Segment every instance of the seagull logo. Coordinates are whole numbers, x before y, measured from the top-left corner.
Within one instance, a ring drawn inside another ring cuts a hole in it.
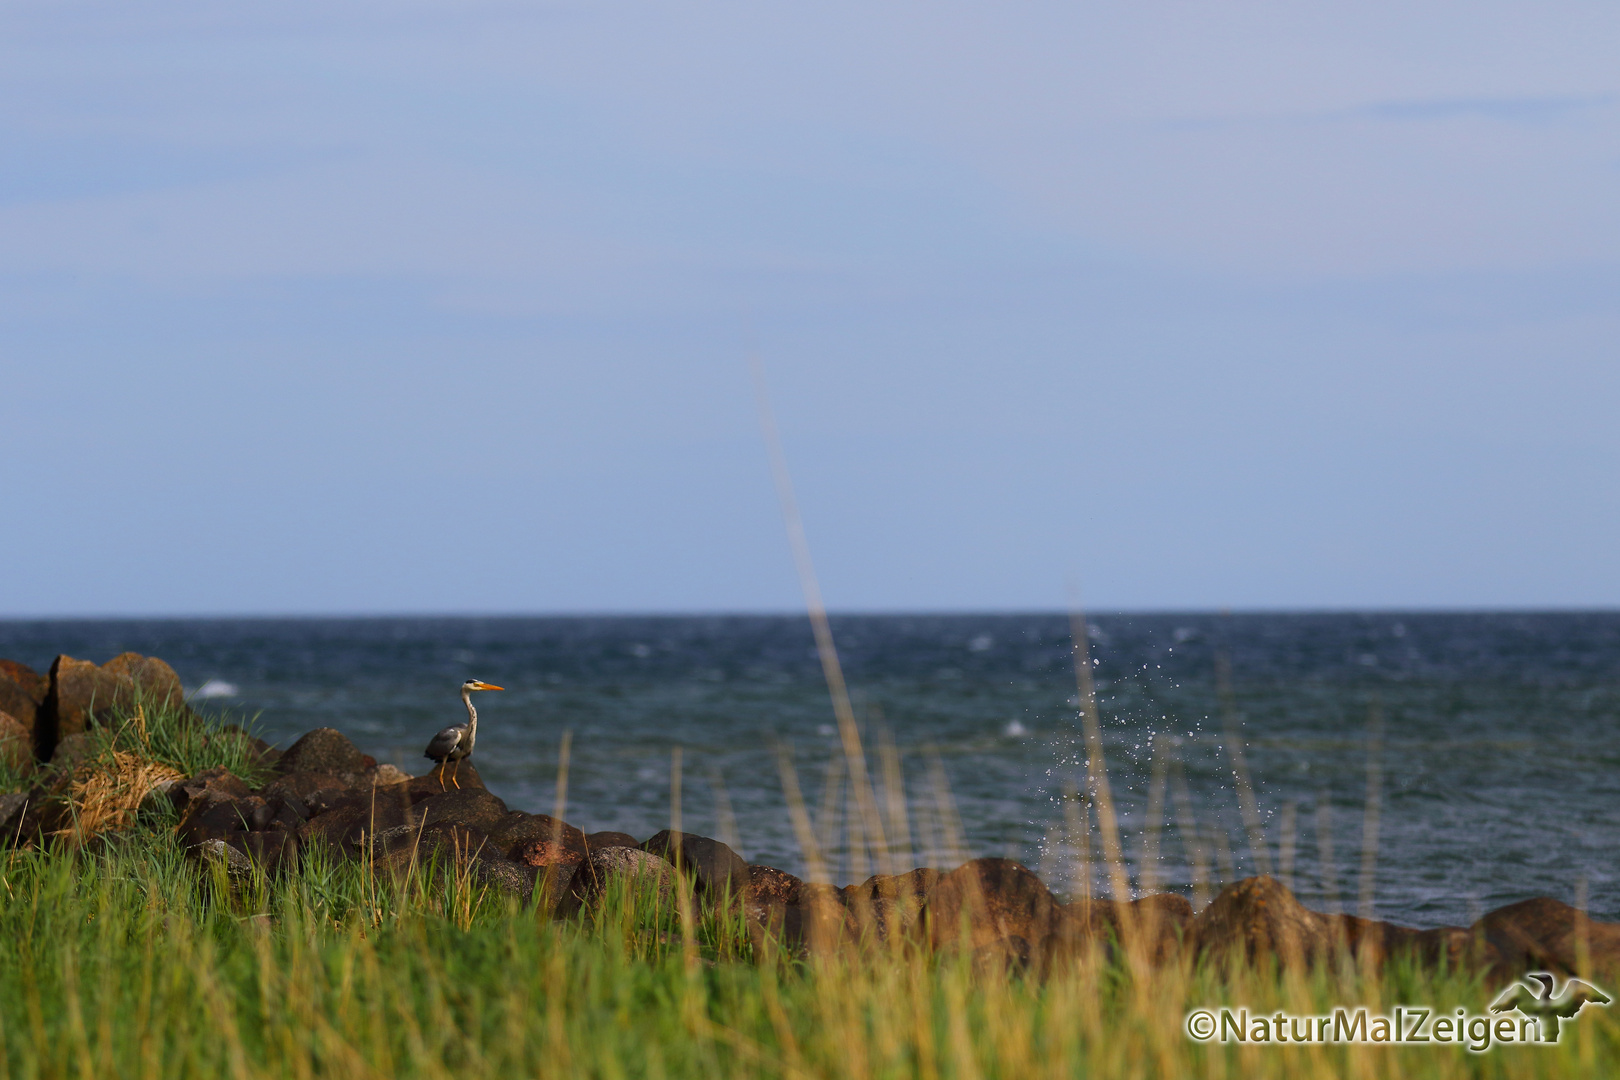
[[[1574,978],[1568,979],[1560,992],[1554,994],[1555,976],[1542,972],[1533,972],[1504,991],[1490,1007],[1492,1015],[1513,1011],[1540,1020],[1543,1042],[1557,1043],[1561,1020],[1574,1019],[1587,1003],[1606,1007],[1612,999],[1595,986]]]

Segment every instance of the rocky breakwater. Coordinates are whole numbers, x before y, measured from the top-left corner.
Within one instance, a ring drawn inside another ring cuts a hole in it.
[[[74,739],[113,715],[126,713],[140,705],[151,711],[186,708],[179,676],[162,660],[127,651],[100,665],[64,655],[58,656],[44,675],[19,662],[0,659],[0,758],[12,769],[27,772],[32,765],[51,761],[62,747],[72,749]]]
[[[379,872],[405,874],[434,862],[568,918],[592,907],[615,878],[638,879],[674,904],[683,884],[698,914],[723,906],[741,914],[755,937],[788,949],[880,951],[898,944],[971,952],[975,964],[1040,971],[1098,948],[1154,966],[1177,962],[1315,964],[1343,957],[1378,967],[1395,957],[1514,978],[1530,969],[1574,974],[1585,956],[1587,972],[1620,974],[1620,925],[1589,920],[1573,908],[1544,896],[1492,911],[1469,927],[1416,928],[1308,910],[1274,877],[1247,878],[1227,887],[1200,913],[1178,894],[1160,893],[1121,903],[1098,899],[1062,903],[1032,871],[1011,860],[981,857],[945,873],[926,867],[842,887],[810,883],[777,868],[751,864],[714,838],[663,831],[644,841],[616,832],[588,833],[550,816],[510,810],[465,762],[460,769],[461,790],[442,790],[437,773],[412,778],[369,760],[337,731],[322,729],[305,735],[274,762],[272,779],[253,790],[229,774],[192,776],[170,790],[184,812],[176,835],[189,849],[238,873],[277,869],[317,849],[339,859],[370,859]]]
[[[515,811],[486,789],[474,765],[462,762],[457,787],[446,790],[437,771],[416,778],[369,758],[336,729],[314,729],[281,752],[232,729],[213,729],[207,738],[241,739],[247,777],[217,767],[188,776],[133,754],[119,766],[125,810],[161,798],[175,808],[175,840],[199,862],[237,876],[288,872],[311,859],[366,861],[380,875],[402,878],[436,867],[483,888],[502,891],[562,918],[592,909],[615,882],[638,882],[671,906],[690,904],[697,915],[721,909],[743,918],[756,941],[794,950],[880,952],[894,947],[969,952],[975,964],[1040,972],[1098,950],[1151,966],[1179,963],[1310,965],[1346,958],[1378,967],[1396,956],[1513,979],[1530,970],[1620,976],[1620,925],[1595,921],[1557,900],[1541,896],[1494,910],[1471,925],[1420,929],[1307,909],[1277,879],[1256,876],[1229,885],[1201,912],[1179,895],[1164,892],[1122,903],[1092,898],[1064,904],[1033,872],[1011,860],[981,857],[946,872],[924,867],[840,887],[808,882],[777,868],[750,864],[720,840],[664,830],[644,841],[620,832],[586,832],[552,816]],[[46,676],[0,661],[0,748],[12,753],[19,774],[48,762],[32,791],[0,795],[0,843],[53,843],[76,839],[62,819],[75,804],[61,796],[77,753],[96,724],[140,701],[178,704],[179,681],[163,662],[129,653],[99,666],[61,656]],[[128,824],[132,814],[110,819],[113,828]]]

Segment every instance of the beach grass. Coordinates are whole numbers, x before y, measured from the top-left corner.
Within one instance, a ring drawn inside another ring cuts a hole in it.
[[[178,852],[161,818],[143,818],[135,827],[85,849],[9,850],[0,858],[0,1065],[5,1077],[901,1077],[1597,1077],[1620,1072],[1620,1029],[1606,1010],[1592,1009],[1553,1046],[1498,1046],[1479,1054],[1459,1046],[1205,1045],[1187,1038],[1184,1018],[1197,1008],[1309,1014],[1362,1005],[1375,1012],[1403,1002],[1481,1013],[1496,989],[1474,976],[1393,966],[1378,975],[1348,967],[1295,974],[1177,964],[1150,970],[1100,952],[1036,977],[974,962],[966,952],[931,954],[906,945],[822,956],[792,956],[752,937],[737,916],[693,916],[691,906],[617,887],[590,914],[566,921],[481,887],[454,866],[425,865],[403,880],[378,878],[361,864],[311,859],[278,878],[229,878],[223,867],[200,867]]]

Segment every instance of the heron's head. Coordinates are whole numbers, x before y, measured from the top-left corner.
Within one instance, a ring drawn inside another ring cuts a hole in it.
[[[476,679],[469,679],[462,686],[462,691],[490,691],[501,690],[505,688],[496,685],[487,683]]]

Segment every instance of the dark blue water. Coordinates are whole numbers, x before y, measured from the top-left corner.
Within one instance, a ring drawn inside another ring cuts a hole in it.
[[[1315,906],[1354,908],[1364,882],[1370,764],[1379,790],[1371,884],[1377,915],[1416,925],[1466,922],[1483,910],[1535,894],[1585,901],[1599,918],[1620,918],[1620,613],[1113,615],[1090,620],[1107,764],[1134,880],[1192,892],[1199,877],[1217,884],[1267,863]],[[481,696],[477,763],[491,788],[518,809],[554,810],[561,736],[572,733],[566,816],[581,827],[648,835],[671,822],[673,753],[681,751],[679,810],[685,827],[729,839],[751,860],[806,872],[806,851],[791,822],[780,763],[784,750],[803,793],[815,843],[841,882],[874,868],[869,844],[850,844],[854,805],[808,623],[791,617],[0,621],[0,654],[44,669],[57,652],[100,661],[130,649],[168,659],[190,688],[208,687],[196,704],[256,717],[262,735],[283,745],[311,726],[337,726],[378,759],[425,772],[419,750],[440,726],[463,719],[456,687],[471,675],[509,688]],[[1066,615],[844,616],[833,623],[866,741],[893,864],[949,864],[965,854],[1008,854],[1038,868],[1060,892],[1077,893],[1102,847],[1084,803],[1063,793],[1088,789]],[[1237,730],[1255,789],[1255,828],[1244,821],[1226,731]],[[885,785],[879,745],[893,744],[900,783]],[[1217,669],[1230,665],[1228,698]]]

